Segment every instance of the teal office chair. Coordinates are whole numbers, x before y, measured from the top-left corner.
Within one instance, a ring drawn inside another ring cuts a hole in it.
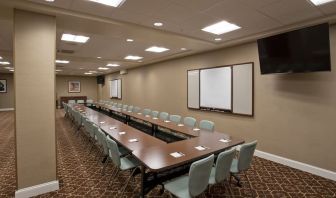
[[[170,115],[166,112],[161,112],[159,115],[159,119],[164,120],[168,120],[169,116]]]
[[[212,184],[213,185],[218,184],[225,182],[226,182],[227,185],[230,192],[230,194],[232,194],[231,191],[230,184],[229,184],[230,170],[233,159],[235,155],[235,149],[232,149],[222,152],[218,155],[215,167],[212,167],[212,168],[209,180],[210,188]]]
[[[113,185],[115,179],[119,177],[120,172],[123,172],[134,169],[133,170],[130,175],[126,182],[124,183],[124,187],[121,192],[121,195],[117,197],[122,197],[123,194],[130,180],[133,176],[135,172],[135,171],[140,165],[140,163],[134,158],[130,155],[128,155],[124,157],[120,157],[119,150],[117,143],[108,136],[106,139],[108,148],[109,150],[109,156],[113,163],[116,167],[117,170],[112,174],[111,181]]]
[[[136,107],[133,108],[133,112],[136,113],[140,112],[141,108],[136,106]]]
[[[92,99],[88,99],[86,102],[86,106],[90,107],[93,106],[93,100]]]
[[[201,120],[199,124],[200,129],[205,129],[203,130],[212,131],[210,132],[214,131],[214,122],[207,120]]]
[[[133,111],[133,107],[134,109],[133,105],[132,105],[128,106],[127,112],[128,111]]]
[[[177,124],[179,124],[181,122],[181,118],[183,118],[179,115],[170,115],[169,118],[169,120]]]
[[[184,125],[188,126],[189,127],[195,127],[196,123],[196,119],[192,117],[185,117],[183,121]]]
[[[152,111],[151,114],[152,117],[155,118],[153,117],[158,118],[159,112],[157,111]]]
[[[212,166],[214,162],[214,155],[212,155],[200,160],[195,162],[190,166],[189,175],[179,177],[168,182],[164,184],[164,188],[168,191],[175,196],[179,198],[192,198],[197,196],[203,193],[206,189],[207,188],[210,175]]]
[[[255,150],[257,145],[257,141],[253,141],[253,142],[243,144],[240,148],[239,154],[237,159],[233,159],[233,160],[230,171],[233,176],[238,180],[238,185],[240,185],[239,183],[240,181],[237,175],[239,173],[243,173],[249,184],[251,195],[254,196],[253,190],[252,189],[251,184],[248,177],[247,178],[246,172],[250,166],[251,164],[254,153]]]
[[[151,113],[151,109],[146,108],[144,109],[143,110],[143,114],[144,116],[152,114]]]
[[[74,100],[68,100],[68,104],[75,104],[77,102]]]
[[[84,100],[77,100],[77,104],[84,104],[85,103]]]

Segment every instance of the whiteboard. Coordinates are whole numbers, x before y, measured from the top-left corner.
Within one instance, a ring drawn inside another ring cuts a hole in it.
[[[199,70],[189,70],[187,75],[188,79],[187,85],[188,93],[188,108],[192,108],[199,109],[199,74]]]
[[[231,96],[232,92],[231,91],[232,87],[231,86],[232,82],[231,79],[232,75],[232,71],[231,67],[221,67],[217,68],[205,69],[200,70],[200,107],[211,108],[226,110],[232,110],[231,103]]]
[[[116,98],[121,99],[121,79],[117,79],[115,80],[111,80],[110,83],[110,97],[112,98]]]
[[[235,65],[233,67],[233,113],[240,114],[249,115],[253,115],[253,66],[252,62],[247,64]]]

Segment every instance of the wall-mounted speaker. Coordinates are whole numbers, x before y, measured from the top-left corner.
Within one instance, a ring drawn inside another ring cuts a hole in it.
[[[101,76],[97,76],[97,84],[101,84],[104,85],[105,83],[105,76],[103,75]]]

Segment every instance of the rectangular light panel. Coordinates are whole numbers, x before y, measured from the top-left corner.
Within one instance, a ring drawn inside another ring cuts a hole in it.
[[[89,40],[89,37],[80,35],[66,34],[62,34],[61,40],[70,42],[85,43]]]
[[[217,23],[216,23],[212,25],[206,27],[201,30],[207,32],[214,34],[219,35],[236,30],[242,28],[234,24],[230,23],[226,21],[222,21]]]
[[[310,0],[313,4],[317,6],[320,5],[328,3],[333,1],[335,0]]]
[[[125,0],[90,0],[90,1],[101,4],[114,7],[118,7],[122,5],[123,4]]]
[[[129,60],[138,60],[143,59],[143,57],[131,55],[126,56],[124,59]]]
[[[148,48],[144,51],[159,53],[164,52],[170,50],[164,47],[161,47],[153,46]]]

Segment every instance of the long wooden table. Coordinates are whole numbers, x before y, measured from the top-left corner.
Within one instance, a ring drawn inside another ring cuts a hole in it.
[[[196,130],[193,128],[185,126],[178,126],[177,124],[170,122],[166,122],[159,119],[155,119],[137,113],[125,111],[119,108],[103,106],[103,108],[114,112],[126,116],[126,123],[121,122],[110,117],[104,114],[83,106],[76,106],[85,111],[87,118],[99,125],[101,129],[109,135],[120,144],[131,151],[133,156],[137,158],[141,163],[141,192],[140,196],[142,197],[160,182],[165,179],[158,179],[158,183],[153,180],[149,180],[150,176],[157,180],[157,173],[161,173],[179,167],[186,165],[211,154],[216,154],[237,145],[244,143],[245,142],[241,138],[233,137],[225,133],[218,132],[216,131],[212,132],[204,130]],[[131,117],[153,124],[154,128],[160,126],[185,135],[189,136],[190,138],[168,144],[155,137],[140,131],[126,124]],[[185,168],[172,175],[185,174],[189,167]],[[180,157],[173,157],[171,154],[177,152],[183,155]],[[199,146],[206,148],[203,150],[199,150],[195,148]],[[130,142],[129,139],[137,139],[137,142]],[[96,104],[99,108],[103,105]],[[124,134],[120,134],[120,132],[127,132]],[[163,178],[170,178],[167,176]]]

